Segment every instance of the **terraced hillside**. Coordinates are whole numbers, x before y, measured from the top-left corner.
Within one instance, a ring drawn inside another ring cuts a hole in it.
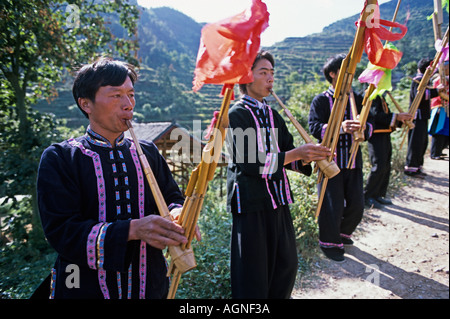
[[[140,122],[159,121],[175,121],[189,129],[193,126],[193,120],[201,120],[203,129],[208,125],[213,114],[221,105],[220,86],[206,85],[197,93],[192,92],[192,82],[202,25],[181,13],[168,7],[156,9],[142,9],[139,25],[140,57],[140,79],[136,86],[137,96],[136,115],[135,120]],[[356,14],[331,24],[320,33],[298,38],[288,38],[266,49],[271,51],[276,59],[276,93],[287,101],[290,96],[290,86],[297,83],[322,80],[321,68],[328,57],[338,53],[346,53],[351,46],[356,28],[355,23],[359,16],[358,7],[348,12]],[[397,21],[403,23],[407,20],[408,32],[404,39],[395,43],[404,54],[402,61],[394,72],[394,80],[404,76],[403,66],[424,56],[434,56],[435,52],[432,23],[426,17],[433,12],[433,0],[403,0]],[[68,76],[66,82],[57,84],[58,97],[49,104],[45,99],[34,106],[41,111],[54,113],[59,118],[67,119],[67,126],[75,128],[87,123],[75,105],[71,93],[72,76]],[[397,2],[393,0],[380,6],[381,18],[388,20],[392,18]],[[364,57],[359,70],[364,70],[366,62]],[[448,21],[448,13],[445,13],[444,21]]]

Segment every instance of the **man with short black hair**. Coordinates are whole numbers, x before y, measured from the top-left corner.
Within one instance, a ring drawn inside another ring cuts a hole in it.
[[[254,82],[240,86],[242,97],[229,111],[229,145],[232,161],[228,167],[227,189],[228,193],[227,206],[233,217],[231,252],[231,275],[232,297],[242,299],[285,299],[290,297],[295,281],[297,270],[297,255],[294,229],[290,213],[289,206],[293,201],[285,169],[291,169],[310,176],[312,169],[308,162],[324,159],[331,154],[329,149],[319,145],[305,144],[295,148],[292,135],[290,134],[282,117],[268,105],[265,99],[272,91],[274,79],[274,59],[268,51],[258,53],[252,67]]]
[[[408,132],[408,147],[406,161],[404,169],[404,174],[414,177],[423,178],[427,175],[422,171],[425,153],[428,146],[428,123],[431,113],[431,109],[430,105],[431,99],[438,96],[438,90],[426,88],[421,101],[414,117],[414,121],[415,127]],[[410,106],[411,106],[417,94],[418,87],[427,69],[434,60],[427,58],[423,58],[418,63],[418,68],[417,73],[411,84],[410,95]]]
[[[123,62],[103,58],[78,70],[73,86],[73,95],[78,106],[90,121],[85,135],[49,146],[43,153],[39,166],[37,184],[39,207],[43,228],[48,241],[58,254],[52,273],[50,298],[84,298],[127,299],[166,298],[168,291],[167,265],[161,250],[170,245],[178,245],[187,241],[180,226],[159,216],[156,204],[140,164],[134,142],[123,137],[128,127],[125,122],[132,119],[135,102],[134,84],[137,80],[137,75],[132,66]],[[184,199],[166,163],[153,143],[141,141],[141,147],[151,166],[165,200],[173,214],[182,206]],[[67,279],[71,272],[67,272],[67,268],[80,270],[75,274],[79,284],[75,287],[67,284]]]
[[[358,149],[355,160],[352,167],[348,168],[353,137],[353,133],[361,128],[360,121],[351,113],[350,101],[348,101],[336,147],[335,162],[341,170],[339,174],[329,180],[325,192],[323,202],[318,220],[319,226],[319,244],[326,257],[338,262],[344,261],[345,245],[352,245],[354,241],[350,238],[362,219],[364,209],[362,158],[361,150]],[[342,62],[346,56],[341,54],[329,58],[323,68],[323,73],[330,85],[327,91],[319,94],[312,100],[309,116],[309,128],[312,134],[319,142],[323,140],[334,103],[334,92],[339,75]],[[365,141],[372,135],[372,127],[369,116],[364,133]],[[361,112],[363,98],[358,94],[354,93],[357,112]],[[323,182],[317,186],[320,191]]]

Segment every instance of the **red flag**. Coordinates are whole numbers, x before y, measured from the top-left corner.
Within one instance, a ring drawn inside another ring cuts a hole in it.
[[[394,69],[400,61],[402,56],[402,52],[395,50],[383,47],[381,40],[394,41],[402,39],[407,32],[407,27],[401,24],[380,19],[378,19],[379,24],[369,27],[365,21],[358,21],[356,25],[361,25],[366,26],[365,35],[365,51],[368,56],[370,62],[375,65],[383,68]],[[386,27],[400,28],[401,33],[393,33],[380,25],[388,26]]]
[[[260,47],[260,35],[268,26],[269,14],[267,10],[267,6],[260,0],[253,0],[251,7],[239,14],[224,20],[214,23],[208,24],[203,27],[200,46],[197,58],[197,64],[194,73],[193,90],[197,91],[205,84],[241,84],[253,82],[251,67]]]

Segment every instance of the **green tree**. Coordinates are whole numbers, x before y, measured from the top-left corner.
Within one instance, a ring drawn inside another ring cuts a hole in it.
[[[90,1],[74,0],[69,4],[63,0],[50,1],[32,0],[26,1],[0,0],[0,150],[2,155],[0,159],[0,196],[12,197],[19,194],[31,195],[34,221],[37,221],[37,203],[35,185],[38,162],[43,149],[60,136],[59,125],[51,116],[34,111],[31,106],[40,98],[50,98],[56,95],[55,84],[63,79],[64,74],[100,55],[112,56],[125,59],[137,66],[137,56],[136,23],[139,13],[136,7],[126,0],[104,1]],[[128,55],[134,51],[135,55]]]

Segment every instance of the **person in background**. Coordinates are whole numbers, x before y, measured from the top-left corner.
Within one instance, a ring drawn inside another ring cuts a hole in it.
[[[438,96],[438,91],[436,88],[432,89],[427,88],[420,103],[414,118],[415,127],[408,132],[408,146],[404,173],[409,176],[423,178],[427,175],[422,170],[424,161],[424,157],[428,144],[428,121],[430,118],[430,103],[431,99]],[[417,74],[414,78],[411,84],[410,95],[410,107],[413,102],[417,94],[417,90],[420,82],[421,81],[426,70],[430,65],[433,60],[427,58],[423,58],[418,63],[418,67]]]
[[[391,161],[392,153],[391,134],[397,127],[401,127],[402,123],[408,120],[412,120],[412,116],[408,113],[395,113],[391,112],[384,96],[379,95],[373,100],[370,112],[373,119],[374,129],[373,134],[368,141],[368,149],[371,166],[371,170],[367,179],[364,191],[365,202],[368,207],[382,208],[382,205],[389,205],[393,202],[386,197],[391,171]]]
[[[232,297],[242,299],[289,299],[294,285],[298,266],[295,234],[289,207],[293,200],[285,169],[291,169],[310,176],[312,169],[309,162],[324,159],[331,154],[329,149],[319,145],[305,144],[295,148],[293,137],[289,132],[282,117],[268,105],[265,99],[272,91],[274,79],[275,65],[273,56],[268,52],[260,52],[253,63],[252,70],[254,79],[252,83],[240,85],[242,96],[240,100],[230,108],[227,142],[232,158],[228,167],[227,190],[227,205],[233,220],[231,246],[231,279]]]
[[[449,143],[449,103],[448,99],[449,95],[449,84],[448,80],[449,74],[449,61],[447,60],[444,64],[445,75],[446,81],[445,85],[446,85],[444,92],[439,92],[439,96],[432,99],[431,103],[432,113],[432,122],[437,119],[433,118],[438,115],[438,118],[444,117],[444,124],[442,128],[439,132],[429,132],[432,136],[432,140],[431,144],[430,155],[431,159],[436,160],[441,160],[443,155],[443,150],[448,147]],[[441,77],[437,75],[433,83],[433,87],[438,87],[441,83]],[[434,113],[432,109],[436,109]],[[433,129],[433,125],[431,125],[432,130]]]
[[[319,226],[319,246],[327,258],[340,262],[345,260],[344,254],[345,252],[344,245],[353,245],[351,236],[361,221],[364,210],[362,159],[361,151],[359,148],[352,168],[347,169],[350,157],[350,152],[353,138],[351,134],[361,128],[360,121],[353,117],[349,101],[346,109],[336,150],[335,162],[341,170],[339,174],[328,180],[323,202],[318,220]],[[340,54],[330,58],[323,67],[324,76],[330,84],[328,90],[316,96],[312,101],[309,114],[309,129],[312,135],[321,142],[325,134],[331,112],[334,105],[334,92],[344,55]],[[372,126],[369,116],[364,132],[366,141],[372,134]],[[362,96],[354,93],[358,114],[362,108]],[[322,183],[317,187],[320,191]]]

